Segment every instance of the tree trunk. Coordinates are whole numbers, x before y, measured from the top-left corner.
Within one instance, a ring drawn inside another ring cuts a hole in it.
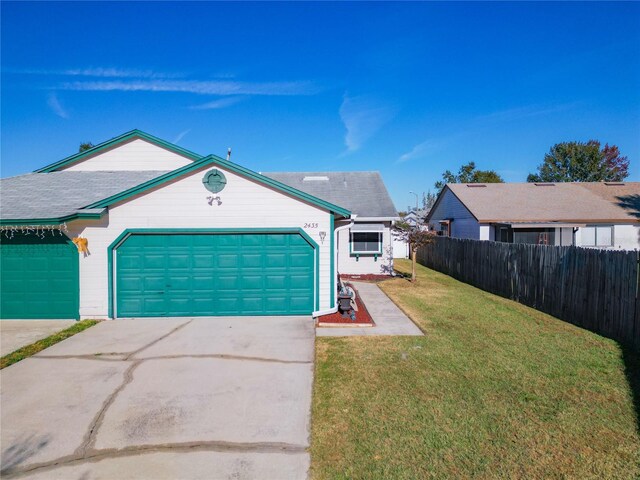
[[[417,250],[413,249],[411,253],[412,261],[412,269],[411,282],[415,282],[416,280],[416,270],[417,254]]]

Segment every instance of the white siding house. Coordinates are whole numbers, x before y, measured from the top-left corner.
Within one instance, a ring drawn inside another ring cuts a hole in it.
[[[341,186],[333,188],[322,198],[276,178],[262,175],[215,156],[201,156],[136,130],[26,175],[3,179],[0,188],[0,252],[3,261],[0,318],[97,318],[217,315],[321,315],[336,308],[337,273],[382,272],[381,265],[391,265],[389,236],[391,218],[367,220],[379,233],[380,250],[363,253],[359,257],[351,254],[350,229],[356,229],[357,214],[327,198],[342,200],[338,193],[359,182],[369,212],[384,211],[396,215],[379,175],[368,172],[341,172]],[[367,182],[375,182],[376,190],[373,197],[366,192]],[[86,246],[86,251],[80,253],[70,239]],[[347,176],[351,185],[343,189]]]
[[[632,250],[640,248],[640,182],[600,182],[596,183],[520,183],[480,184],[449,184],[445,186],[427,217],[427,222],[442,235],[459,238],[520,243],[533,243],[564,246],[571,245],[595,248],[620,249]]]

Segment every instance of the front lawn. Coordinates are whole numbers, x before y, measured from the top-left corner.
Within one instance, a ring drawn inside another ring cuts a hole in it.
[[[33,343],[25,346],[0,358],[0,370],[11,365],[31,356],[47,348],[80,332],[98,323],[98,320],[81,320],[70,327]]]
[[[638,388],[638,356],[623,351],[616,343],[519,304],[482,291],[419,265],[416,285],[398,277],[378,284],[422,329],[426,337],[385,337],[317,338],[311,450],[313,477],[318,479],[515,478],[640,478],[640,439],[630,382]],[[409,261],[398,261],[395,268],[404,273],[411,271]]]

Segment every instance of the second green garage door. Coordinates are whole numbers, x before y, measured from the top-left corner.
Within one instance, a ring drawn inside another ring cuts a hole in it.
[[[257,315],[299,315],[310,314],[314,307],[314,249],[301,235],[284,233],[262,234],[132,234],[116,249],[116,316],[121,317]]]

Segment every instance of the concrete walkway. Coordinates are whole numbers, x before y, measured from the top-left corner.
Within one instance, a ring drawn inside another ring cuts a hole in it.
[[[4,356],[22,347],[33,343],[72,326],[76,320],[0,320],[0,355]]]
[[[313,376],[314,328],[310,317],[220,317],[189,319],[142,319],[107,321],[78,334],[2,371],[0,391],[1,421],[2,478],[55,479],[251,479],[305,479],[309,468],[310,408]]]
[[[320,327],[316,328],[316,336],[360,336],[383,335],[416,336],[424,335],[421,331],[386,295],[376,284],[372,283],[358,282],[350,281],[358,292],[362,301],[365,305],[375,324],[377,324],[373,327]]]

